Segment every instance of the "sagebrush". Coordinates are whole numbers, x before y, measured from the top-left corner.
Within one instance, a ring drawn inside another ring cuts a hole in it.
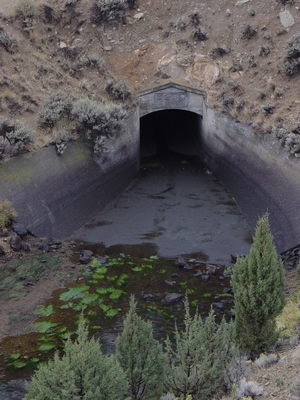
[[[54,127],[55,123],[69,115],[72,106],[72,102],[69,96],[64,92],[60,91],[52,93],[49,99],[44,106],[39,116],[40,125],[46,127]]]
[[[300,33],[296,33],[296,34],[292,36],[292,38],[287,41],[286,56],[285,54],[286,60],[282,68],[283,73],[284,73],[289,76],[294,75],[300,71]]]
[[[125,0],[99,0],[94,3],[91,9],[91,21],[99,26],[101,23],[112,23],[119,20],[124,20],[126,15],[126,10],[130,4]]]
[[[113,356],[108,357],[103,355],[99,341],[93,339],[88,339],[88,332],[82,315],[76,332],[77,338],[74,343],[69,339],[66,343],[64,350],[64,355],[60,358],[58,353],[55,354],[54,360],[42,365],[33,377],[31,383],[27,384],[27,394],[23,400],[51,400],[56,399],[73,400],[77,399],[102,400],[125,400],[128,393],[128,384],[125,375],[116,358]]]

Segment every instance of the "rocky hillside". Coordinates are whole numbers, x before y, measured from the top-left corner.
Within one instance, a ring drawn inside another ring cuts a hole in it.
[[[251,124],[256,131],[277,136],[292,154],[298,155],[300,150],[299,137],[300,129],[297,123],[300,119],[299,111],[300,29],[299,0],[270,0],[266,1],[248,0],[171,1],[157,0],[109,0],[115,6],[105,14],[95,0],[14,0],[10,2],[0,0],[0,60],[1,64],[0,81],[0,145],[4,147],[3,135],[19,123],[17,132],[24,130],[24,123],[29,129],[29,136],[36,132],[34,140],[28,139],[25,147],[32,149],[44,146],[56,140],[62,124],[76,137],[74,127],[64,120],[50,127],[42,124],[39,115],[52,93],[65,91],[74,100],[85,97],[102,102],[118,101],[128,108],[135,102],[136,94],[140,91],[172,81],[206,91],[208,105],[242,122]]]

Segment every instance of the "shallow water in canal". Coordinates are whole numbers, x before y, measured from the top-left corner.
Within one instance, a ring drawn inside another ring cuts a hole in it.
[[[235,201],[223,185],[202,165],[198,163],[192,158],[180,155],[173,155],[163,158],[156,156],[142,160],[139,178],[106,210],[99,216],[72,235],[74,239],[86,242],[97,243],[102,243],[107,247],[119,244],[140,244],[151,243],[157,246],[157,252],[160,257],[174,257],[185,254],[198,253],[205,254],[209,262],[230,262],[230,254],[239,255],[247,253],[250,245],[251,235],[249,228]]]

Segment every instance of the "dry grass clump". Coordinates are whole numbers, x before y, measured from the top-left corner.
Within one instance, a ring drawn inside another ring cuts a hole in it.
[[[11,218],[17,217],[17,213],[10,202],[6,200],[0,203],[0,229],[4,229],[9,223]]]
[[[300,320],[300,310],[298,306],[299,300],[299,296],[298,294],[295,298],[288,301],[282,312],[276,319],[276,324],[281,333],[281,336],[290,337],[295,333],[295,329]]]

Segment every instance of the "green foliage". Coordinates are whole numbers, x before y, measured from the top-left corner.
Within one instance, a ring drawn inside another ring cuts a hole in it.
[[[144,399],[151,400],[157,400],[162,393],[164,378],[164,357],[161,345],[155,340],[153,336],[151,323],[143,321],[136,313],[136,303],[133,296],[130,297],[130,308],[124,321],[124,329],[122,334],[117,338],[116,345],[116,356],[127,376],[130,387],[130,398],[136,400]]]
[[[12,369],[17,370],[25,367],[27,364],[23,359],[23,361],[19,358],[21,358],[21,354],[19,353],[12,353],[14,354],[10,354],[7,360],[7,365]]]
[[[11,202],[7,201],[0,202],[0,229],[4,229],[9,223],[11,218],[13,218],[17,216],[17,214],[12,205]]]
[[[44,106],[39,116],[40,124],[43,126],[53,127],[56,122],[64,118],[69,115],[72,105],[70,97],[66,93],[62,92],[55,92],[50,95],[49,99]]]
[[[29,282],[33,283],[38,281],[43,275],[44,271],[48,269],[54,271],[58,269],[60,263],[60,259],[49,254],[48,255],[44,254],[43,257],[43,262],[38,258],[31,260],[17,260],[12,263],[7,264],[6,268],[2,272],[1,280],[0,285],[0,299],[3,295],[1,291],[7,291],[6,298],[19,297],[25,295],[29,287],[23,285],[23,283]],[[1,216],[1,210],[0,213]]]
[[[107,357],[102,354],[99,342],[93,339],[89,340],[87,328],[84,322],[83,316],[81,316],[77,332],[77,338],[74,343],[69,339],[66,344],[64,351],[64,355],[60,358],[57,352],[54,357],[54,360],[46,364],[41,366],[34,376],[30,384],[27,384],[27,394],[24,399],[29,400],[77,400],[81,399],[88,400],[120,400],[125,399],[128,392],[128,386],[125,375],[115,357]]]
[[[285,303],[285,294],[284,296],[285,282],[284,273],[282,261],[279,260],[274,246],[267,213],[258,222],[253,244],[249,254],[244,258],[238,258],[233,273],[232,278],[235,301],[235,311],[236,339],[237,343],[242,350],[249,350],[252,354],[256,355],[269,349],[275,344],[278,336],[276,331],[275,320],[276,316],[283,310]]]
[[[177,326],[175,326],[175,336],[176,346],[175,351],[169,338],[166,341],[167,363],[167,372],[166,387],[169,392],[173,392],[180,399],[186,399],[188,395],[192,395],[193,400],[205,400],[219,388],[222,387],[225,368],[229,363],[233,353],[233,323],[226,323],[224,319],[219,327],[217,324],[212,310],[204,324],[198,313],[191,317],[189,310],[188,300],[185,298],[185,307],[184,330],[179,331]]]

